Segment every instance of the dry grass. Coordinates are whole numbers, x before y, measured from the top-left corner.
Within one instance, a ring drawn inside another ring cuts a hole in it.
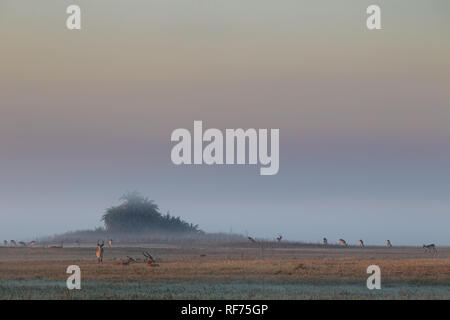
[[[263,251],[259,248],[208,248],[159,247],[150,251],[159,261],[161,267],[149,268],[143,263],[142,248],[120,248],[106,249],[104,263],[99,265],[95,262],[94,248],[66,248],[62,249],[26,248],[0,248],[0,280],[61,280],[67,278],[66,269],[68,265],[75,264],[81,267],[83,279],[104,280],[120,279],[125,280],[235,280],[254,281],[258,280],[308,282],[360,282],[367,279],[366,267],[373,264],[381,266],[383,282],[408,282],[450,285],[450,249],[441,249],[438,255],[426,254],[415,248],[401,249],[400,258],[394,258],[393,250],[376,248],[354,249],[324,248],[287,250],[282,248]],[[138,263],[127,266],[116,265],[118,261],[128,255],[141,259]],[[409,254],[410,258],[404,257]]]
[[[149,244],[144,247],[128,247],[106,248],[104,264],[97,264],[94,243],[89,247],[53,248],[0,248],[0,299],[236,299],[431,299],[450,299],[450,248],[440,248],[438,254],[425,253],[419,248],[357,248],[321,247],[316,245],[282,244],[249,245],[248,243],[220,245],[216,244],[164,245]],[[74,264],[81,267],[82,290],[68,290],[65,283],[67,266]],[[381,266],[382,290],[368,290],[366,286],[367,267],[373,264]],[[152,268],[144,264],[143,250],[149,250],[161,267]],[[126,266],[116,264],[127,255],[140,260],[136,263]]]

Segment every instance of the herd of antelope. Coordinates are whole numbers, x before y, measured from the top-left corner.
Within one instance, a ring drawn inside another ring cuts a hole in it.
[[[435,244],[431,244],[427,245],[424,244],[423,247],[425,252],[429,251],[430,252],[437,252],[437,250]],[[343,239],[339,239],[338,242],[338,244],[346,247],[348,246],[347,242]],[[366,247],[365,246],[364,242],[361,238],[359,241],[359,246],[362,248]],[[386,246],[389,248],[393,247],[392,246],[392,244],[390,240],[386,240]],[[324,237],[322,242],[324,245],[328,245],[328,241],[327,238]]]
[[[14,247],[20,246],[25,247],[33,247],[36,243],[36,241],[31,241],[27,243],[20,241],[16,242],[15,240],[11,240],[10,239],[9,244],[7,240],[4,240],[3,243],[5,247],[9,246]]]
[[[435,244],[431,244],[427,245],[424,244],[423,247],[425,252],[429,252],[436,253],[437,251]],[[341,238],[339,239],[338,240],[338,244],[345,247],[348,247],[348,243],[343,239]],[[328,245],[329,243],[327,238],[323,236],[322,243],[324,245]],[[257,241],[252,237],[248,236],[248,241],[251,243],[257,243]],[[364,242],[361,238],[359,241],[359,246],[362,248],[366,247],[365,246]],[[392,245],[392,244],[390,240],[386,240],[386,246],[391,249]],[[279,235],[279,236],[275,238],[277,242],[281,242],[282,238],[282,235]]]
[[[31,248],[35,246],[37,242],[33,240],[34,241],[27,242],[11,240],[9,242],[6,240],[3,241],[3,246],[6,247],[27,247]],[[63,243],[62,241],[60,245],[50,245],[46,248],[63,248]]]
[[[36,244],[36,241],[31,241],[27,243],[21,241],[9,240],[11,241],[4,240],[3,243],[5,247],[16,247],[20,246],[33,248]],[[96,255],[98,263],[103,263],[104,247],[104,241],[97,241],[97,246]],[[146,265],[150,267],[157,267],[160,265],[156,261],[150,254],[148,251],[144,251],[143,254],[145,258],[144,260]],[[127,255],[127,259],[119,261],[115,264],[127,266],[132,263],[136,263],[137,260]],[[431,244],[427,245],[423,245],[424,252],[437,253],[436,244]],[[338,240],[338,245],[348,247],[348,243],[342,238]],[[329,245],[328,239],[325,236],[322,240],[322,245]],[[248,236],[248,241],[251,243],[258,243],[253,237]],[[63,248],[63,241],[60,246],[56,245],[48,246],[48,248]],[[281,234],[280,234],[275,238],[276,242],[280,242],[283,238]],[[362,249],[365,247],[364,241],[359,239],[359,245]],[[392,245],[390,240],[386,240],[386,246],[391,249]],[[109,248],[112,248],[113,244],[113,240],[109,238],[108,243]],[[79,241],[76,241],[77,244],[80,245]]]
[[[424,243],[423,247],[425,252],[431,252],[436,253],[437,251],[435,244],[432,244],[426,245]],[[339,239],[338,242],[338,244],[346,247],[348,246],[347,242],[343,239]],[[393,247],[392,246],[392,244],[390,240],[386,240],[386,246],[389,248]],[[359,245],[362,249],[363,248],[365,247],[364,242],[363,240],[359,240]],[[327,238],[324,237],[323,239],[323,243],[324,245],[328,245],[328,241]]]

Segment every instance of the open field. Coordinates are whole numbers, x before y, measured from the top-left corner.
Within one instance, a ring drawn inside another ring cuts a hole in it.
[[[450,299],[450,248],[438,248],[438,254],[425,253],[422,248],[404,247],[393,248],[371,247],[365,248],[309,245],[292,243],[266,243],[262,246],[258,244],[238,243],[209,244],[196,243],[195,245],[179,244],[150,244],[126,247],[105,248],[104,263],[97,265],[94,246],[55,248],[12,248],[0,247],[0,299],[253,299]],[[67,278],[66,267],[73,264],[80,266],[82,274],[82,289],[70,291],[64,286]],[[367,267],[374,264],[381,267],[382,290],[367,290]],[[161,266],[152,268],[145,265],[142,250],[149,250]],[[116,263],[127,255],[139,260],[127,267]]]

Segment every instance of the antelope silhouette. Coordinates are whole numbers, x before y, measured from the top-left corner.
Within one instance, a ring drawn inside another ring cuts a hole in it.
[[[256,243],[256,240],[253,238],[249,236],[248,238],[249,242],[254,243]]]
[[[96,258],[97,256],[98,263],[102,263],[103,261],[104,245],[104,241],[101,242],[103,243],[99,243],[98,241],[97,245]]]
[[[435,244],[433,244],[425,245],[424,243],[423,247],[425,252],[427,252],[427,251],[436,253],[437,251]]]
[[[142,253],[146,259],[145,261],[147,266],[152,267],[159,267],[159,264],[155,263],[156,262],[154,258],[153,258],[149,252],[146,251]]]
[[[123,265],[127,266],[131,264],[129,263],[136,262],[136,260],[131,257],[127,256],[127,259],[122,261],[117,262],[117,265]]]

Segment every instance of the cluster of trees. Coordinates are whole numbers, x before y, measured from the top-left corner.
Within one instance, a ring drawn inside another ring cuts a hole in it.
[[[132,192],[121,197],[122,203],[117,206],[110,207],[102,217],[106,231],[113,232],[132,233],[137,232],[160,231],[170,232],[191,233],[201,233],[197,225],[187,222],[178,217],[173,216],[168,213],[164,215],[160,213],[158,205],[152,201],[136,192]]]

